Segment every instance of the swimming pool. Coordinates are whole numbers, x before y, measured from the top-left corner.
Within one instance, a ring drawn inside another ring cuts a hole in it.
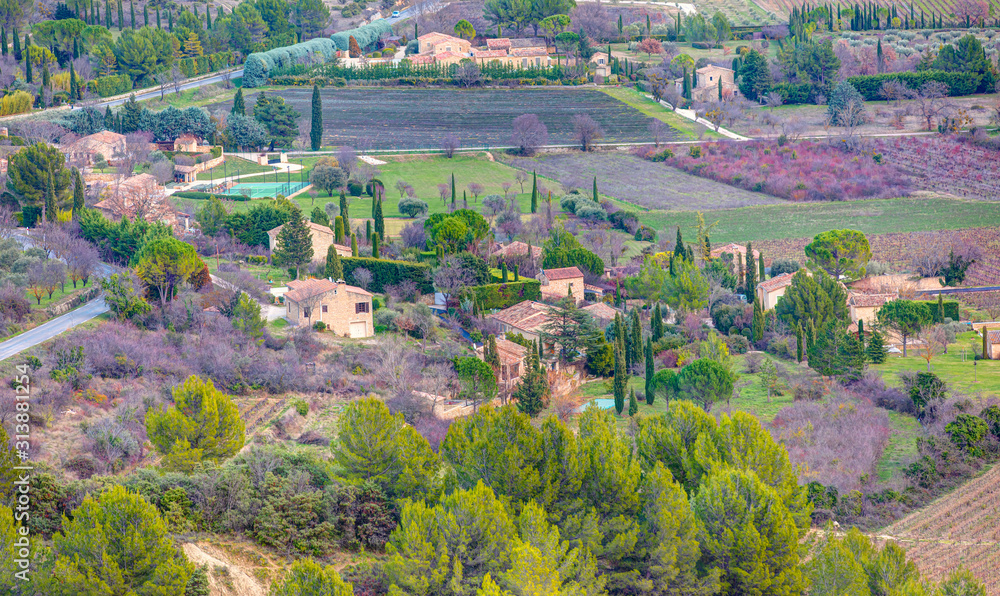
[[[257,182],[253,183],[239,183],[230,188],[226,193],[232,195],[245,195],[251,198],[273,197],[279,194],[287,197],[307,186],[307,182]]]

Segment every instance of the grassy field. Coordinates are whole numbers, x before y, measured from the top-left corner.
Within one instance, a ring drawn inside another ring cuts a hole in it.
[[[1000,394],[1000,361],[992,360],[980,360],[974,364],[972,344],[981,345],[981,336],[971,331],[957,335],[957,342],[949,345],[948,353],[935,355],[930,362],[930,370],[943,379],[951,389],[968,394],[982,393],[992,395]],[[890,384],[900,384],[898,374],[905,371],[922,372],[928,370],[927,361],[919,354],[920,350],[911,348],[905,358],[900,355],[891,355],[884,364],[872,367],[881,372]]]
[[[197,181],[220,180],[226,176],[230,176],[251,174],[267,172],[267,174],[276,170],[273,166],[263,166],[242,158],[230,156],[225,158],[225,163],[214,168],[197,174]],[[245,182],[264,181],[264,177],[254,177],[246,180]],[[281,181],[285,181],[283,176]]]
[[[651,118],[655,118],[664,122],[680,132],[686,139],[695,140],[702,136],[707,139],[714,138],[722,138],[719,134],[704,126],[682,117],[658,103],[648,98],[633,88],[617,87],[604,87],[599,90],[624,103]]]
[[[901,471],[903,467],[917,459],[918,453],[916,441],[925,434],[919,422],[912,416],[889,410],[890,432],[888,444],[877,464],[876,471],[880,480],[885,481]]]
[[[32,293],[26,291],[25,296],[29,301],[33,309],[44,309],[62,300],[93,286],[93,277],[91,283],[84,287],[79,281],[76,289],[70,281],[65,284],[65,290],[57,287],[51,298],[45,293],[43,293],[40,303]]]

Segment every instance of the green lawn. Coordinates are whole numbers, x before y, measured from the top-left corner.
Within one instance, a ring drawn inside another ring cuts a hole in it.
[[[951,389],[969,394],[982,393],[988,395],[1000,394],[1000,361],[992,360],[979,360],[974,366],[972,344],[981,345],[981,336],[973,332],[967,332],[958,335],[956,343],[948,345],[948,353],[935,355],[930,362],[930,371],[936,374],[946,382]],[[885,363],[872,367],[882,373],[888,384],[899,384],[898,373],[905,371],[928,371],[928,363],[920,354],[921,350],[910,348],[905,358],[900,355],[890,355]]]
[[[79,292],[92,287],[93,281],[93,277],[91,283],[84,287],[80,281],[75,289],[70,281],[65,284],[65,291],[57,287],[51,298],[43,292],[40,304],[34,295],[30,292],[26,292],[25,296],[30,302],[33,309],[44,309],[55,303],[60,301],[65,298],[72,296],[75,292]]]
[[[686,139],[679,140],[697,140],[703,132],[706,139],[722,138],[722,136],[704,126],[682,117],[658,103],[653,101],[634,89],[621,87],[599,88],[603,92],[650,117],[661,120],[680,132]]]
[[[240,266],[258,279],[265,281],[270,281],[272,286],[281,286],[291,279],[287,270],[282,268],[274,267],[267,265],[250,265],[240,262]],[[213,257],[208,257],[203,260],[208,267],[210,273],[214,274],[218,272],[218,266],[224,259],[217,260]]]
[[[256,163],[237,157],[230,156],[226,158],[224,163],[212,169],[197,174],[197,181],[204,181],[214,180],[221,181],[224,176],[230,176],[251,174],[276,171],[272,166],[262,166]],[[237,184],[241,181],[250,182],[264,182],[266,177],[262,176],[258,176],[244,180],[236,180]],[[284,177],[281,177],[281,181],[284,182]]]
[[[879,234],[993,226],[1000,225],[1000,203],[943,198],[902,198],[841,202],[809,203],[788,203],[709,211],[705,213],[706,223],[719,222],[712,232],[712,244],[811,237],[823,231],[849,226],[867,234]],[[684,236],[696,234],[697,212],[665,211],[652,210],[642,214],[640,221],[660,231],[675,225],[682,225]]]
[[[890,426],[890,432],[888,444],[877,464],[876,470],[880,480],[884,481],[888,480],[910,462],[917,458],[918,452],[916,442],[918,438],[924,435],[921,425],[913,416],[892,411],[888,411]]]

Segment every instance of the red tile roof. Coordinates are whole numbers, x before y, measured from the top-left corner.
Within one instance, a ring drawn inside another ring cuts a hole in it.
[[[487,40],[487,47],[491,50],[508,50],[511,46],[511,40],[508,38],[493,38]]]
[[[1000,343],[1000,330],[988,330],[987,341],[990,344],[996,344]]]
[[[524,301],[490,315],[490,317],[502,323],[523,331],[536,331],[545,325],[549,320],[549,306],[542,303],[531,301]]]
[[[601,302],[583,307],[582,309],[590,313],[595,318],[609,321],[614,319],[618,311],[612,307],[602,302]]]
[[[852,293],[849,297],[848,302],[851,305],[857,307],[879,307],[892,300],[898,297],[894,294],[856,294]]]
[[[506,50],[479,50],[473,49],[473,56],[476,58],[488,58],[505,57],[508,55]]]
[[[767,292],[771,292],[791,285],[795,273],[786,273],[766,281],[759,283],[757,287]]]
[[[496,338],[497,351],[502,364],[509,365],[519,363],[524,360],[528,350],[527,348],[518,344],[502,338]],[[476,349],[478,355],[482,356],[483,350],[483,346]]]
[[[581,278],[585,275],[575,266],[573,267],[568,267],[552,269],[546,269],[542,272],[549,281]]]
[[[495,250],[492,254],[494,256],[502,256],[507,257],[527,254],[529,245],[527,243],[520,241],[514,241]],[[532,246],[531,249],[532,256],[535,258],[540,258],[544,252],[541,246]]]
[[[310,231],[310,236],[313,233],[318,233],[326,235],[333,236],[335,232],[328,227],[307,220],[306,224]],[[273,235],[276,237],[283,227],[283,225],[275,228],[267,232],[269,235]],[[350,246],[346,248],[350,251]]]
[[[318,279],[313,278],[305,280],[295,280],[291,281],[287,284],[292,290],[284,294],[285,301],[299,302],[305,299],[310,298],[336,290],[342,290],[348,293],[371,297],[374,295],[358,287],[345,284],[339,284],[328,279]]]

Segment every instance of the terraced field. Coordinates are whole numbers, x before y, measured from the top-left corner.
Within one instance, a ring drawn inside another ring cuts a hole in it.
[[[894,540],[906,549],[910,559],[916,562],[925,578],[938,581],[957,567],[964,566],[985,583],[987,596],[1000,596],[1000,526],[997,522],[1000,517],[1000,467],[995,467],[982,476],[971,481],[919,511],[888,527],[879,534],[879,538]]]

